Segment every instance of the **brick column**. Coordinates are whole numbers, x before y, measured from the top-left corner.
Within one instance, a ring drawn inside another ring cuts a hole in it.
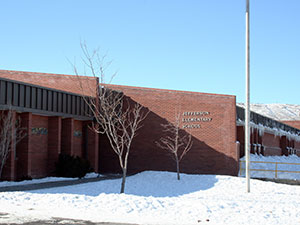
[[[90,128],[88,127],[90,123],[91,122],[85,122],[84,125],[85,129],[83,129],[85,133],[84,136],[84,142],[85,150],[86,154],[85,155],[86,157],[89,161],[95,172],[99,172],[99,135]]]
[[[32,118],[32,113],[24,113],[20,114],[21,123],[21,127],[25,128],[27,133],[26,137],[24,138],[18,143],[17,148],[16,155],[18,163],[17,168],[17,172],[18,178],[31,177],[32,166],[32,157],[31,142],[31,138]]]
[[[73,145],[73,141],[74,135],[73,136],[74,130],[74,119],[72,118],[67,118],[62,120],[61,139],[61,152],[66,154],[73,155],[74,153]]]
[[[61,117],[49,117],[48,120],[48,157],[47,164],[48,162],[47,169],[48,175],[54,175],[55,168],[55,164],[58,160],[58,157],[61,151],[61,135],[62,121]]]

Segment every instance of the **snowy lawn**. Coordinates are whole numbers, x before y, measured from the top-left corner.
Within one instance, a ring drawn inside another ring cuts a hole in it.
[[[94,222],[123,222],[141,224],[176,224],[180,225],[191,224],[300,224],[300,187],[255,180],[251,180],[251,193],[246,193],[245,178],[216,175],[190,175],[182,174],[182,180],[176,181],[176,173],[147,171],[127,178],[125,194],[118,194],[120,187],[121,180],[106,180],[94,183],[89,183],[72,186],[25,192],[12,192],[0,193],[0,215],[8,212],[8,216],[0,216],[0,223],[13,223],[37,220],[47,220],[53,217],[69,218],[87,220]]]

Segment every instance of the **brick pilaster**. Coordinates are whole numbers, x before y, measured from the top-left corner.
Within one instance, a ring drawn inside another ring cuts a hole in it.
[[[89,160],[89,161],[95,172],[99,172],[99,134],[93,131],[91,127],[90,128],[91,123],[90,121],[88,121],[83,124],[84,130],[83,128],[84,136],[84,153],[85,151],[84,157]]]
[[[55,170],[55,164],[58,160],[58,157],[61,151],[61,139],[62,121],[61,117],[49,117],[48,120],[48,157],[47,164],[48,162],[47,168],[48,166],[47,172],[48,170],[49,175],[53,175]]]
[[[32,159],[31,142],[31,138],[32,138],[31,134],[32,122],[32,113],[23,113],[21,114],[20,115],[21,123],[21,127],[25,128],[27,133],[26,137],[22,139],[18,145],[17,146],[16,155],[18,162],[17,170],[18,178],[31,177],[32,165]]]
[[[74,119],[72,118],[67,118],[62,120],[61,146],[61,152],[66,154],[73,155],[74,153],[73,145],[73,141],[74,135],[73,136],[74,130]]]

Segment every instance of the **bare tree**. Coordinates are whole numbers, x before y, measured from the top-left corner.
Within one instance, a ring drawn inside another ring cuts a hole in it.
[[[82,59],[87,69],[91,75],[100,79],[100,85],[98,82],[95,89],[91,88],[91,93],[97,93],[97,96],[90,96],[82,95],[82,96],[92,112],[92,116],[94,117],[92,129],[96,132],[107,136],[113,151],[118,155],[119,163],[123,173],[120,193],[124,193],[128,164],[128,159],[132,142],[138,131],[142,126],[142,122],[150,111],[138,103],[134,103],[121,92],[111,89],[104,81],[104,77],[105,71],[111,62],[105,63],[105,57],[100,57],[98,49],[90,53],[85,43],[81,43],[81,48],[83,52],[84,56]],[[82,90],[84,90],[84,80],[80,80]],[[79,74],[75,66],[73,66],[75,74]]]
[[[9,108],[8,110],[1,111],[0,114],[0,179],[2,175],[3,168],[9,156],[9,153],[13,150],[14,150],[18,142],[22,140],[26,135],[25,129],[21,127],[20,119],[17,119],[14,112]]]
[[[177,179],[180,180],[180,162],[183,158],[188,152],[191,148],[193,143],[191,139],[191,134],[186,133],[184,130],[181,130],[180,123],[180,113],[175,113],[175,119],[174,123],[170,122],[168,122],[165,124],[161,124],[163,131],[165,135],[159,139],[160,140],[156,142],[156,145],[162,149],[169,151],[172,155],[176,163]]]

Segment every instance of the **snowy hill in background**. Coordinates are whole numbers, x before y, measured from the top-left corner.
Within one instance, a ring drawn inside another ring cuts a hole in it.
[[[250,110],[267,117],[277,120],[300,120],[300,105],[286,104],[279,104],[276,103],[272,104],[251,104],[250,109]],[[244,103],[237,103],[237,105],[244,108]]]

